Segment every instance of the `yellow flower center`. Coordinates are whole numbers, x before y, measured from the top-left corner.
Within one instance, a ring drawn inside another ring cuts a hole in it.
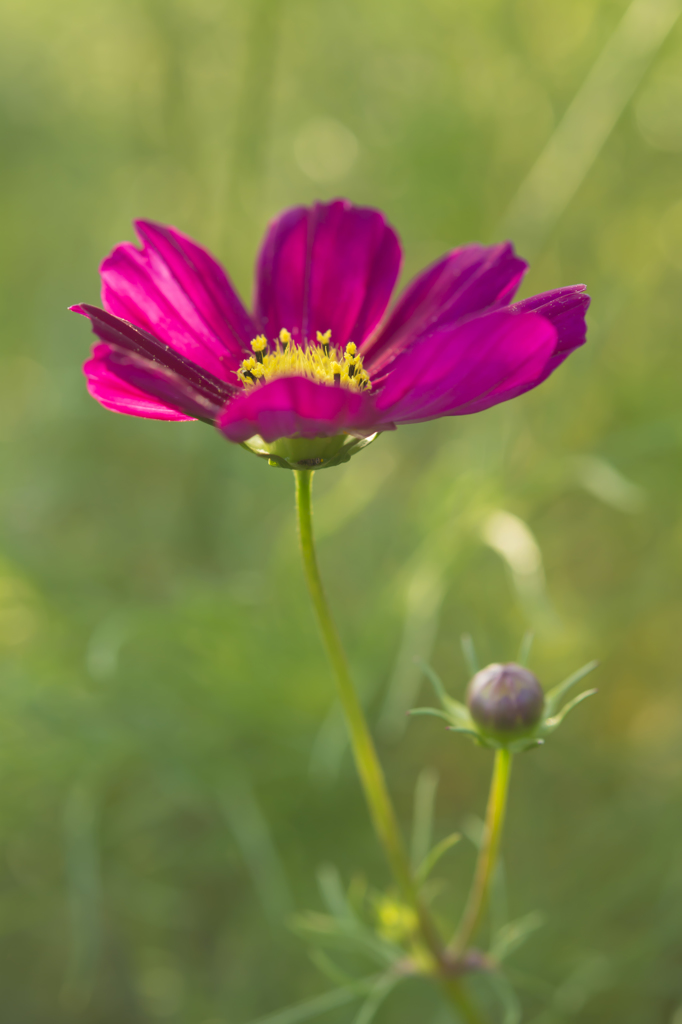
[[[306,342],[301,347],[293,341],[289,332],[282,328],[278,339],[272,344],[261,334],[250,342],[254,355],[244,359],[236,372],[245,389],[249,390],[261,384],[280,377],[301,376],[319,382],[343,387],[354,391],[371,390],[371,384],[369,376],[363,367],[362,356],[358,354],[356,345],[352,342],[347,343],[344,352],[330,345],[331,331],[325,333],[317,332],[317,344]]]

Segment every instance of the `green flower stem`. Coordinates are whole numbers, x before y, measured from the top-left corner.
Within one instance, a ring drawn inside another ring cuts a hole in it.
[[[512,759],[512,755],[508,749],[501,748],[496,751],[494,768],[487,808],[484,834],[468,899],[459,928],[449,948],[456,959],[464,954],[472,941],[481,923],[487,908],[491,883],[497,861],[504,822],[509,788]]]
[[[375,829],[384,848],[392,871],[404,899],[412,908],[417,909],[418,897],[384,776],[368,726],[351,678],[343,649],[324,594],[314,547],[312,527],[311,492],[312,474],[311,470],[296,470],[295,474],[297,490],[297,507],[301,548],[307,582],[324,643],[335,674],[339,695],[349,730],[354,757],[367,800]],[[440,942],[436,947],[440,957]],[[435,945],[430,938],[429,947]]]
[[[414,880],[377,752],[350,674],[344,652],[322,586],[313,540],[311,494],[313,473],[309,470],[295,470],[296,498],[300,543],[306,579],[324,644],[333,668],[339,694],[350,735],[353,753],[376,833],[384,849],[390,868],[404,900],[416,913],[421,937],[433,958],[448,996],[466,1024],[482,1024],[481,1019],[458,979],[446,976],[443,945],[430,915],[421,900]]]

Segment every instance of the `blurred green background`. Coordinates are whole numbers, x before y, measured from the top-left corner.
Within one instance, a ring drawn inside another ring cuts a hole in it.
[[[318,474],[315,486],[322,567],[406,829],[417,775],[424,764],[438,771],[437,838],[482,812],[491,758],[427,719],[406,723],[405,708],[432,700],[412,664],[415,653],[430,658],[455,694],[467,681],[458,636],[469,630],[484,661],[513,659],[525,629],[536,629],[532,668],[548,686],[593,656],[600,659],[599,696],[576,712],[546,749],[518,759],[505,850],[511,916],[541,909],[548,922],[511,961],[515,970],[548,983],[522,989],[525,1021],[680,1024],[682,997],[682,26],[673,0],[371,0],[3,0],[0,4],[0,302],[0,964],[1,1020],[13,1024],[241,1024],[329,988],[285,923],[293,907],[320,907],[314,870],[331,859],[347,879],[361,867],[376,886],[388,880],[367,819],[297,562],[291,475],[249,456],[204,425],[155,423],[112,415],[87,397],[80,369],[92,337],[66,305],[98,299],[98,262],[141,216],[173,223],[214,250],[249,299],[254,255],[268,219],[285,205],[340,195],[384,209],[405,243],[405,280],[449,247],[511,235],[532,264],[523,295],[583,280],[593,297],[588,344],[535,393],[477,416],[406,428],[384,436],[347,466]],[[384,1005],[378,1024],[443,1024],[433,991],[411,982]],[[474,853],[465,843],[443,863],[445,905],[460,906]],[[319,1020],[352,1024],[355,1009],[346,1007]]]

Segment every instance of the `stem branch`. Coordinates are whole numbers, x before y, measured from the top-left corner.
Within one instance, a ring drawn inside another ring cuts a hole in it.
[[[449,948],[455,957],[460,957],[466,952],[482,921],[487,907],[490,887],[498,856],[508,796],[512,757],[508,749],[502,748],[496,751],[494,767],[486,814],[485,830],[468,899],[459,928]]]

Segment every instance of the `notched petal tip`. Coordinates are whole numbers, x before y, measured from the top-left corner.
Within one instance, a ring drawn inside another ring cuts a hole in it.
[[[108,311],[153,334],[185,356],[222,379],[228,379],[229,372],[236,368],[255,333],[254,325],[221,264],[201,245],[174,227],[147,220],[136,220],[135,225],[141,247],[127,241],[117,245],[101,264],[102,301]]]
[[[318,332],[332,331],[332,343],[342,348],[350,339],[359,345],[374,329],[384,313],[399,272],[402,252],[397,234],[379,211],[338,199],[330,202],[290,208],[271,222],[258,257],[255,303],[256,320],[263,331],[273,338],[283,328],[291,332],[295,341],[313,340]]]
[[[587,330],[586,314],[592,300],[586,291],[586,285],[579,284],[549,291],[523,300],[508,307],[511,313],[534,313],[547,319],[557,330],[557,342],[553,360],[548,368],[550,373],[573,351],[585,343]]]

